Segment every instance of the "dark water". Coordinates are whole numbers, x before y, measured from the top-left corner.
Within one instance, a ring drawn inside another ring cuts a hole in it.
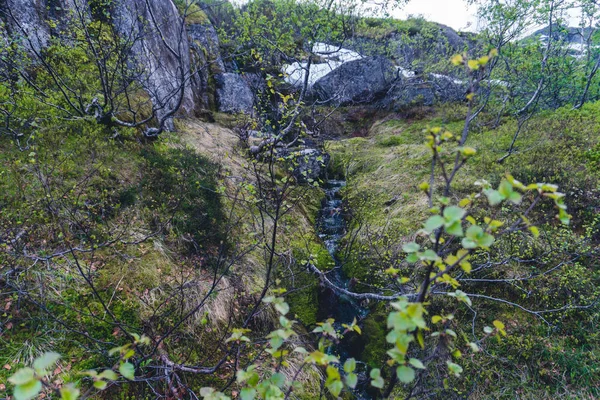
[[[324,186],[326,196],[323,202],[317,224],[317,231],[335,262],[334,268],[327,273],[327,277],[337,286],[352,291],[352,280],[343,273],[341,261],[338,252],[340,242],[347,232],[347,223],[340,191],[345,186],[346,182],[342,180],[327,180]],[[351,324],[355,318],[359,323],[367,314],[369,310],[356,300],[344,294],[339,293],[327,287],[321,287],[319,295],[319,316],[321,321],[332,317],[335,321],[334,325],[339,332],[345,331],[341,324]],[[330,347],[329,352],[338,356],[342,363],[348,358],[357,357],[361,354],[363,341],[358,338],[356,333],[349,333],[336,344]],[[371,399],[366,393],[366,386],[368,381],[366,373],[366,367],[363,363],[357,362],[357,372],[359,376],[359,382],[354,393],[355,399]]]

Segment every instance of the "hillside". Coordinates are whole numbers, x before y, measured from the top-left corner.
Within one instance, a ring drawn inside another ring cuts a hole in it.
[[[600,313],[600,95],[596,73],[600,64],[595,27],[585,27],[587,43],[573,56],[574,30],[553,31],[562,11],[541,4],[523,4],[518,11],[482,2],[481,10],[494,23],[478,34],[468,34],[419,18],[399,21],[342,3],[257,0],[240,5],[224,2],[178,0],[50,1],[8,0],[0,4],[0,305],[0,398],[22,400],[38,398],[75,399],[579,399],[600,397],[600,339],[597,332]],[[539,20],[550,21],[543,40],[510,40]]]

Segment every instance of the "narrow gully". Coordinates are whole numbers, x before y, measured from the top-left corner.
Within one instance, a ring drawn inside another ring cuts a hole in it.
[[[324,186],[325,196],[317,221],[317,232],[334,261],[334,267],[327,273],[327,277],[338,287],[350,290],[351,280],[344,274],[341,261],[338,255],[340,242],[347,232],[347,223],[341,193],[346,184],[345,180],[326,179]],[[332,317],[335,321],[334,326],[339,333],[345,331],[341,324],[351,324],[354,320],[361,321],[368,313],[368,309],[364,307],[356,300],[344,294],[339,293],[327,287],[321,287],[319,294],[319,316],[322,321]],[[358,342],[351,337],[357,333],[348,333],[342,340],[329,348],[329,352],[338,356],[342,364],[346,359],[358,356],[362,349],[356,348]],[[355,399],[362,400],[370,399],[366,391],[368,382],[365,363],[357,362],[357,372],[359,376],[359,381],[357,387],[353,392]]]

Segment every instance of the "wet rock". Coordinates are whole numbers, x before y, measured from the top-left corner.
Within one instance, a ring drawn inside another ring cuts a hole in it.
[[[193,60],[196,71],[192,78],[192,87],[196,101],[200,107],[207,109],[213,108],[215,104],[215,88],[212,82],[212,77],[225,72],[225,66],[220,53],[218,34],[208,18],[206,18],[202,21],[197,23],[188,24],[187,28]]]
[[[316,81],[312,89],[312,94],[321,101],[337,105],[344,105],[371,102],[387,90],[398,75],[397,70],[393,63],[388,59],[384,57],[370,57],[347,62],[337,68],[325,76]]]

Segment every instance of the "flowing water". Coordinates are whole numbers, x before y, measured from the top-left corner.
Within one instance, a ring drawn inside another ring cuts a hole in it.
[[[345,276],[338,253],[340,242],[347,232],[346,216],[344,212],[343,201],[340,192],[347,182],[343,180],[327,180],[324,187],[326,196],[322,205],[317,224],[317,231],[335,262],[334,267],[327,273],[327,277],[337,286],[352,291],[352,280]],[[368,309],[363,306],[355,299],[326,287],[322,287],[319,294],[319,314],[321,320],[334,318],[336,330],[343,331],[342,324],[350,324],[356,319],[359,323],[368,314]],[[356,340],[356,333],[349,333],[339,343],[331,347],[329,351],[337,355],[342,363],[348,358],[358,356],[361,351],[360,340]],[[355,399],[368,399],[372,397],[367,396],[365,387],[367,382],[365,365],[359,362],[356,369],[359,374],[359,383],[354,393]]]

